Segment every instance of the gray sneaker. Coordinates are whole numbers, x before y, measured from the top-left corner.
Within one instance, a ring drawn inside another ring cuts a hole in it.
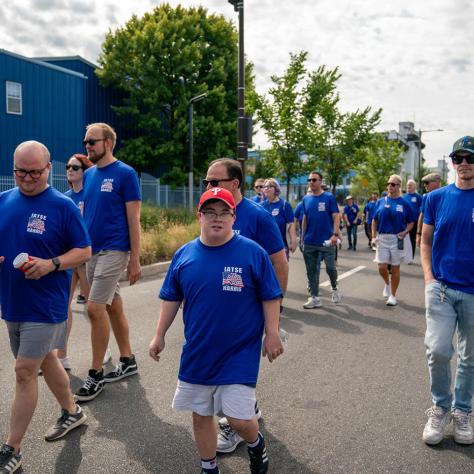
[[[218,423],[219,432],[217,438],[217,446],[216,451],[219,453],[229,453],[234,452],[239,444],[245,440],[235,431],[233,429],[226,419],[224,424],[222,421],[225,419],[220,419]]]
[[[320,297],[316,297],[310,296],[307,301],[307,302],[303,304],[303,308],[308,309],[318,308],[322,306],[322,304],[319,298]]]
[[[66,410],[62,409],[62,413],[54,425],[50,428],[48,430],[45,435],[45,441],[53,441],[58,439],[66,435],[70,431],[81,425],[85,422],[87,418],[80,406],[76,405],[76,413],[72,414]]]
[[[338,290],[337,288],[331,290],[331,301],[336,304],[337,304],[341,303],[342,299],[342,295]]]
[[[456,443],[469,445],[474,443],[474,435],[472,426],[470,421],[471,417],[470,413],[455,409],[452,414],[454,427],[453,434],[454,432],[454,439]]]
[[[442,407],[434,405],[429,409],[426,412],[429,418],[425,426],[423,433],[423,440],[426,444],[431,445],[435,445],[440,443],[443,439],[444,435],[444,431],[446,427],[451,421],[451,415],[450,411],[445,409]]]

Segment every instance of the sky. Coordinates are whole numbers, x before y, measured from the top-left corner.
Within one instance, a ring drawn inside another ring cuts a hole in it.
[[[383,108],[382,120],[378,130],[398,130],[398,122],[413,121],[416,129],[423,131],[424,155],[428,165],[432,166],[449,154],[455,140],[464,135],[474,135],[474,53],[474,2],[467,0],[395,0],[383,2],[379,0],[245,0],[245,54],[255,67],[257,90],[262,94],[268,90],[271,75],[282,75],[289,62],[289,55],[303,50],[308,52],[308,68],[312,70],[323,64],[332,68],[338,66],[342,76],[338,84],[342,111],[353,111],[370,106],[374,109]],[[149,0],[3,0],[0,4],[0,48],[29,57],[79,55],[96,64],[105,33],[124,25],[133,13],[139,16],[164,2]],[[237,15],[227,0],[168,1],[173,6],[180,4],[185,7],[200,5],[237,23]],[[261,131],[256,138],[256,144],[264,147],[267,141]],[[427,132],[440,128],[443,132]]]

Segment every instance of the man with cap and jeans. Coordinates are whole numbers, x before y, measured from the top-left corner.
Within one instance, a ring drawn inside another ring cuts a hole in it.
[[[472,400],[474,392],[474,192],[474,137],[465,136],[455,142],[450,155],[456,175],[455,183],[431,192],[426,201],[421,248],[421,257],[425,280],[426,330],[425,340],[430,378],[430,385],[433,405],[428,411],[429,419],[422,434],[424,442],[433,446],[442,441],[445,427],[453,420],[454,442],[461,444],[473,444],[474,436],[471,424]],[[457,363],[453,394],[451,387],[451,359],[454,351],[452,338],[457,332]]]
[[[192,411],[194,436],[201,459],[202,473],[215,474],[219,472],[216,461],[217,437],[215,415],[222,412],[232,427],[247,443],[251,473],[259,474],[268,472],[268,460],[263,436],[260,432],[254,409],[256,399],[255,394],[263,337],[263,353],[271,362],[284,352],[279,333],[279,309],[282,292],[268,254],[255,242],[233,232],[233,225],[236,219],[236,206],[232,193],[225,189],[216,187],[206,191],[201,197],[197,214],[201,229],[200,237],[181,247],[174,256],[160,292],[162,303],[155,336],[149,346],[149,355],[158,362],[165,347],[165,336],[184,300],[183,314],[185,343],[181,357],[177,386],[172,407],[178,411]]]
[[[217,187],[224,188],[232,193],[236,206],[236,218],[232,228],[234,233],[248,238],[258,243],[268,254],[278,279],[283,296],[287,287],[289,268],[284,245],[278,226],[272,216],[261,206],[242,196],[241,190],[243,175],[241,165],[237,160],[228,158],[219,158],[209,164],[206,177],[203,181],[204,186],[210,189]],[[224,417],[219,420],[219,430],[217,451],[221,453],[229,453],[234,451],[243,440],[227,421]],[[255,417],[261,418],[261,412],[256,403],[255,408]]]
[[[11,410],[9,432],[6,442],[0,449],[0,473],[13,473],[21,467],[21,445],[35,410],[38,398],[38,372],[41,367],[45,381],[62,409],[62,413],[55,424],[45,434],[45,441],[52,441],[65,436],[68,432],[84,423],[86,416],[74,401],[68,376],[56,354],[57,349],[64,349],[66,345],[70,273],[65,270],[74,268],[89,259],[91,254],[90,241],[79,210],[72,200],[48,185],[48,178],[51,167],[49,150],[42,144],[35,141],[29,141],[19,144],[14,153],[14,174],[17,187],[0,194],[0,234],[2,238],[0,245],[2,319],[6,322],[15,363],[16,386]],[[45,465],[40,471],[48,470]]]
[[[424,214],[424,209],[426,202],[427,197],[430,192],[441,187],[441,176],[437,173],[433,172],[428,174],[422,178],[422,182],[425,187],[426,193],[422,196],[422,202],[420,208],[420,212],[417,224],[416,245],[419,248],[421,244],[421,237],[423,224]]]

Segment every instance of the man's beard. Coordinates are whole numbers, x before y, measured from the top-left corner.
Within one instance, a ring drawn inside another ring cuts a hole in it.
[[[88,157],[92,163],[93,162],[95,164],[98,162],[105,156],[106,152],[105,150],[104,150],[100,153],[95,152],[94,154],[87,154],[89,155]]]

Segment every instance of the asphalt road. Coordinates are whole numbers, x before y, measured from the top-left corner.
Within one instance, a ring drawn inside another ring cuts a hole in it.
[[[272,364],[262,360],[258,396],[263,415],[261,428],[266,438],[272,473],[451,473],[474,473],[474,448],[454,444],[451,426],[439,447],[431,448],[422,443],[421,435],[426,419],[424,412],[430,405],[427,370],[423,342],[424,329],[423,288],[420,265],[403,266],[398,307],[387,308],[381,295],[383,284],[372,261],[373,253],[363,245],[366,240],[361,238],[360,250],[356,252],[341,251],[339,262],[340,275],[360,266],[366,267],[339,281],[344,303],[336,306],[330,302],[328,287],[322,289],[323,308],[305,311],[301,305],[306,299],[306,278],[301,254],[295,254],[291,259],[290,279],[281,325],[290,334],[286,353]],[[23,446],[24,473],[199,473],[199,460],[193,442],[190,414],[175,414],[171,408],[182,341],[182,324],[179,315],[170,330],[162,360],[157,364],[147,356],[147,347],[155,326],[160,304],[156,296],[163,280],[153,279],[122,289],[131,328],[131,337],[140,368],[140,375],[108,386],[100,397],[84,406],[89,422],[58,442],[50,443],[43,442],[43,433],[59,414],[59,410],[42,379],[38,407]],[[75,322],[71,338],[71,353],[74,369],[70,379],[74,390],[88,369],[90,348],[88,323],[80,305],[74,305]],[[2,385],[0,404],[0,431],[6,434],[11,399],[14,386],[13,360],[10,352],[5,327],[0,332],[0,381]],[[219,456],[221,473],[248,473],[246,449],[242,444],[233,455]],[[113,341],[112,348],[116,359],[117,351]],[[322,270],[322,281],[327,278]]]

